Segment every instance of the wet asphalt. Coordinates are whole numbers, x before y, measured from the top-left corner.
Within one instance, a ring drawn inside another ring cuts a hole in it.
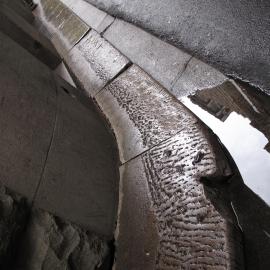
[[[270,2],[267,0],[220,0],[216,1],[206,0],[201,1],[193,0],[154,0],[135,0],[131,1],[125,0],[85,0],[91,3],[113,15],[135,24],[156,35],[179,48],[183,49],[202,60],[210,64],[226,74],[233,77],[239,78],[261,88],[265,91],[270,94],[270,13]]]

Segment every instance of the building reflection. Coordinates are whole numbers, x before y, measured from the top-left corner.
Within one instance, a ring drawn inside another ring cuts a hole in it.
[[[221,190],[225,188],[224,192],[228,197],[227,202],[225,197],[219,196],[218,200],[213,199],[211,189],[206,185],[205,190],[213,204],[218,210],[222,206],[230,204],[237,219],[237,223],[243,232],[244,248],[246,264],[246,269],[251,270],[257,269],[260,270],[269,269],[270,261],[269,255],[270,245],[270,187],[269,183],[270,161],[270,142],[270,96],[241,82],[237,82],[227,81],[227,82],[215,88],[198,91],[195,94],[183,99],[182,102],[191,110],[216,133],[229,151],[236,164],[245,183],[238,184],[237,180],[238,174],[233,174],[235,178],[230,185],[217,187]],[[262,136],[259,132],[263,133],[268,142],[265,146],[265,139],[261,140]],[[251,122],[243,121],[243,117],[248,118]],[[254,133],[254,128],[259,131]],[[263,148],[269,152],[264,151]]]
[[[194,104],[201,106],[200,107],[223,122],[227,119],[232,112],[235,112],[249,119],[252,126],[264,134],[268,141],[264,149],[270,153],[270,96],[248,85],[241,82],[234,82],[228,81],[223,84],[214,88],[197,91],[195,95],[188,96]]]

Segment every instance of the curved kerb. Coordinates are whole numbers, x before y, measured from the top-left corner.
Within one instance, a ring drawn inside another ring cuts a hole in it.
[[[219,146],[217,140],[198,118],[137,65],[133,64],[98,33],[94,30],[82,31],[85,25],[81,20],[73,21],[72,28],[76,37],[76,29],[84,34],[76,41],[65,34],[65,23],[67,28],[71,26],[68,18],[59,18],[56,11],[48,16],[50,8],[57,4],[60,13],[59,3],[54,0],[42,0],[39,5],[36,15],[51,33],[53,42],[76,81],[96,103],[107,119],[115,134],[119,149],[121,163],[120,170],[121,179],[117,229],[115,234],[117,250],[114,270],[141,269],[176,269],[243,269],[243,260],[240,231],[234,224],[226,221],[207,196],[200,179],[204,176],[214,175],[219,176],[231,174],[233,169],[228,159]]]

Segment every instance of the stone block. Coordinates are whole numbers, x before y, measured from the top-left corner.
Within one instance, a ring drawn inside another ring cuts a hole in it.
[[[171,90],[174,95],[179,98],[185,96],[195,93],[198,90],[208,89],[220,85],[228,79],[228,78],[217,70],[195,58],[192,58],[188,64],[185,70],[181,76],[176,82]]]
[[[65,63],[67,64],[74,74],[78,79],[80,83],[90,96],[94,96],[122,70],[129,64],[129,60],[120,53],[103,38],[95,31],[91,30],[69,53],[64,56]]]
[[[106,16],[98,26],[96,30],[98,32],[103,34],[104,31],[114,22],[115,18],[111,16],[108,13]]]
[[[184,106],[155,81],[150,76],[137,66],[133,65],[116,79],[95,97],[101,109],[108,119],[111,124],[117,138],[121,162],[125,162],[169,138],[179,132],[183,127],[183,123],[189,119],[191,125],[197,121]]]
[[[39,4],[35,10],[35,14],[39,17],[46,26],[53,36],[57,36],[61,41],[61,45],[58,49],[58,51],[62,56],[62,51],[65,52],[70,50],[74,45],[78,43],[83,36],[89,31],[89,27],[76,15],[59,0],[39,0]],[[52,37],[52,41],[54,44],[54,40]]]
[[[94,29],[100,33],[104,31],[113,21],[113,17],[102,11],[98,9],[92,5],[82,0],[75,0],[77,1],[71,0],[60,0],[66,5],[79,17],[88,25],[93,29]]]
[[[128,57],[131,61],[139,66],[148,73],[166,88],[170,89],[178,77],[183,71],[191,56],[146,32],[139,28],[129,23],[119,20],[115,20],[115,21],[104,34],[104,37],[121,52]]]

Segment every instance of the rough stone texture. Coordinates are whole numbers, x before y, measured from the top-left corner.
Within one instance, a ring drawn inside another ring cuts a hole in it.
[[[138,155],[174,135],[182,130],[182,121],[192,118],[195,122],[197,121],[186,109],[163,88],[155,82],[152,78],[136,65],[133,65],[110,84],[99,94],[96,97],[98,103],[104,113],[110,122],[113,128],[117,138],[121,161],[124,162]]]
[[[192,58],[187,65],[185,70],[178,79],[175,83],[171,90],[172,93],[178,98],[189,95],[196,92],[198,90],[208,89],[220,85],[225,82],[228,78],[218,71],[206,64],[195,58]]]
[[[0,2],[0,30],[11,38],[21,46],[32,54],[45,64],[51,68],[55,68],[61,61],[59,56],[48,39],[44,37],[30,24],[21,17],[14,11],[6,5]]]
[[[17,270],[21,269],[34,270],[69,269],[70,270],[93,270],[102,265],[105,256],[109,252],[107,242],[100,237],[88,231],[82,229],[77,226],[41,210],[31,208],[24,198],[19,195],[8,190],[1,184],[0,191],[0,263],[1,269],[5,270],[12,269]]]
[[[127,244],[124,237],[129,237],[129,232],[123,228],[126,224],[132,224],[144,220],[137,211],[141,204],[146,204],[147,198],[143,195],[143,203],[134,199],[135,206],[129,208],[128,200],[125,196],[130,194],[129,188],[133,190],[135,198],[141,195],[143,186],[148,183],[150,202],[155,216],[148,214],[150,219],[156,219],[159,242],[157,246],[156,269],[240,269],[244,269],[241,239],[241,235],[238,229],[232,224],[227,222],[214,207],[205,194],[203,184],[199,182],[201,176],[213,174],[216,169],[215,159],[205,136],[200,127],[200,123],[193,123],[190,118],[185,121],[181,121],[183,129],[179,134],[153,148],[134,160],[132,160],[124,165],[123,179],[129,186],[124,193],[124,201],[120,215],[120,236],[117,242],[120,247],[118,251],[124,253],[123,249]],[[147,245],[148,237],[143,238],[144,244],[140,237],[133,239],[133,245],[141,247],[145,245],[147,252],[153,256],[152,252],[156,252],[155,247]],[[140,254],[140,249],[131,254],[140,262],[147,256]],[[116,262],[116,269],[123,269],[121,264],[125,265],[122,260],[122,254],[120,254],[120,268]],[[133,263],[134,258],[126,258],[126,264]],[[204,153],[199,160],[198,153]],[[146,233],[142,229],[142,237]],[[134,267],[129,269],[143,269]],[[147,191],[145,187],[143,194]]]
[[[34,195],[36,189],[42,172],[51,138],[53,131],[56,112],[56,89],[53,76],[48,68],[23,49],[19,47],[16,43],[0,32],[0,83],[1,87],[0,96],[0,139],[1,156],[0,159],[0,180],[9,187],[31,199]]]
[[[29,210],[27,203],[25,199],[9,191],[0,183],[0,268],[4,270],[9,268],[10,261],[14,259],[14,254],[16,251],[16,246],[18,238],[21,234],[26,224]]]
[[[251,0],[247,1],[239,0],[221,0],[213,2],[212,0],[199,1],[195,0],[173,0],[169,1],[159,0],[135,0],[131,1],[125,0],[85,0],[91,3],[114,16],[122,18],[153,33],[172,44],[180,48],[188,51],[202,60],[211,64],[222,71],[226,74],[236,76],[248,81],[262,88],[270,93],[269,83],[270,79],[269,65],[270,61],[269,45],[270,41],[270,6],[268,0]]]
[[[132,62],[138,65],[152,76],[166,88],[170,89],[183,71],[191,56],[153,36],[133,25],[117,19],[108,29],[103,36],[127,57],[129,57]]]
[[[103,34],[104,31],[114,22],[115,18],[111,16],[108,13],[102,22],[101,22],[96,30],[100,33]]]
[[[142,159],[145,167],[145,172],[149,186],[159,225],[160,238],[159,254],[157,262],[158,269],[166,269],[169,265],[173,269],[243,269],[243,258],[240,233],[238,229],[232,224],[227,223],[225,219],[215,209],[213,205],[207,198],[204,192],[204,187],[199,181],[200,177],[204,175],[210,175],[216,170],[213,156],[209,147],[209,143],[200,129],[198,125],[190,125],[188,120],[183,123],[183,130],[176,136],[154,148],[145,154]],[[198,153],[203,153],[200,160],[198,158]]]
[[[77,16],[59,0],[38,0],[38,6],[35,10],[35,14],[39,16],[39,20],[41,20],[43,24],[45,24],[49,31],[52,36],[52,41],[59,53],[66,52],[70,50],[74,45],[78,43],[83,36],[89,31],[89,27]],[[58,45],[61,43],[61,46]]]
[[[87,24],[93,29],[101,33],[102,32],[114,21],[113,17],[102,11],[98,9],[92,5],[82,0],[60,0],[65,4],[78,16]]]
[[[91,111],[66,92],[71,91],[64,86],[64,92],[60,85],[58,93],[58,108],[56,124],[51,146],[41,182],[35,201],[35,205],[81,225],[86,228],[104,235],[111,237],[115,228],[115,220],[118,196],[117,157],[117,151],[113,143],[113,139],[101,119],[96,113],[93,107]]]
[[[121,54],[94,30],[91,30],[68,54],[64,56],[65,63],[67,64],[74,74],[78,79],[80,83],[90,96],[93,96],[97,93],[118,74],[121,70],[125,68],[129,62],[128,59]]]
[[[16,263],[14,269],[45,270],[57,269],[84,270],[93,270],[100,266],[108,250],[107,244],[103,239],[92,233],[81,229],[77,226],[60,219],[44,211],[34,209],[32,213],[18,250],[18,258]]]

